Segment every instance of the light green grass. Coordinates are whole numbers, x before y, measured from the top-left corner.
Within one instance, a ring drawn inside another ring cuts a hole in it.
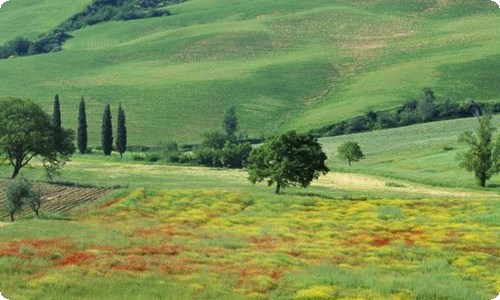
[[[418,3],[411,5],[405,2],[379,1],[376,5],[355,1],[236,1],[192,0],[168,8],[175,14],[169,17],[106,23],[73,32],[74,38],[65,43],[63,52],[0,61],[0,97],[32,98],[50,112],[54,94],[60,93],[64,125],[75,128],[79,100],[83,95],[87,100],[90,145],[98,145],[102,112],[106,102],[110,102],[115,110],[120,102],[126,110],[129,127],[129,143],[152,145],[160,141],[173,140],[183,143],[200,141],[200,135],[207,130],[220,128],[220,120],[226,108],[235,104],[242,130],[255,137],[289,129],[305,130],[337,122],[370,109],[382,109],[401,104],[406,98],[420,96],[423,87],[432,87],[440,99],[449,96],[456,102],[471,98],[482,101],[498,101],[498,52],[500,36],[492,24],[498,21],[498,10],[493,3],[456,2],[444,7],[436,3]],[[0,24],[8,23],[7,12],[22,19],[21,12],[8,4],[0,13]],[[19,29],[19,33],[29,33],[24,29]]]
[[[70,1],[60,0],[13,0],[3,4],[0,10],[0,45],[16,37],[23,37],[31,39],[35,38],[40,34],[45,33],[53,29],[63,21],[84,8],[92,0],[74,0]]]
[[[330,166],[335,170],[377,175],[402,179],[434,185],[471,188],[476,187],[474,176],[459,167],[456,157],[459,151],[465,150],[466,146],[458,142],[458,135],[467,130],[474,131],[477,125],[477,118],[468,118],[430,123],[365,133],[326,138],[320,139],[329,158]],[[365,155],[365,159],[355,163],[349,168],[347,162],[340,161],[337,154],[337,146],[346,141],[357,141]],[[489,182],[491,187],[497,189],[500,183],[500,177],[494,176]],[[493,120],[498,129],[500,118],[496,116]]]

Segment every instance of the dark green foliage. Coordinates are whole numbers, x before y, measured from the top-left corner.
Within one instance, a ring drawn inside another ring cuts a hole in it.
[[[31,42],[25,38],[19,37],[6,43],[1,47],[0,48],[0,58],[7,58],[11,56],[23,56],[28,54],[31,44]]]
[[[471,131],[467,131],[461,134],[458,141],[465,143],[469,148],[469,149],[459,154],[458,159],[460,162],[460,166],[465,168],[468,171],[473,171],[479,185],[483,187],[486,187],[486,182],[492,175],[497,174],[500,170],[500,134],[494,142],[493,135],[496,129],[491,123],[491,116],[487,115],[484,115],[478,118],[478,126],[474,133]]]
[[[199,164],[206,166],[213,167],[223,167],[221,159],[222,149],[206,148],[204,148],[199,150],[196,154]]]
[[[74,134],[72,130],[62,129],[56,136],[56,130],[51,121],[49,116],[37,105],[30,101],[25,101],[17,99],[13,99],[4,102],[0,102],[0,155],[6,158],[13,167],[12,179],[17,176],[21,168],[27,165],[33,157],[38,157],[43,164],[49,177],[61,168],[74,152]]]
[[[388,110],[375,112],[371,110],[360,116],[354,117],[338,123],[326,126],[316,130],[312,130],[311,133],[316,136],[332,136],[362,132],[379,129],[391,128],[432,121],[469,117],[476,116],[486,111],[493,113],[500,113],[500,103],[482,103],[469,100],[459,103],[450,101],[450,99],[446,99],[442,102],[436,102],[434,93],[431,89],[425,88],[423,99],[417,100],[408,99],[402,106]]]
[[[234,140],[235,138],[235,134],[238,129],[238,121],[236,115],[236,111],[234,106],[231,106],[226,112],[223,119],[223,127],[226,133],[230,140]]]
[[[82,96],[79,106],[78,123],[77,136],[77,140],[78,148],[81,154],[83,154],[87,152],[87,147],[88,137],[87,128],[86,111],[84,98]]]
[[[251,152],[248,161],[247,166],[249,174],[249,180],[253,183],[260,182],[266,179],[269,186],[276,183],[276,188],[275,192],[279,194],[281,188],[298,185],[302,187],[307,187],[311,183],[313,179],[317,179],[321,174],[326,174],[329,170],[325,164],[327,158],[316,138],[306,134],[297,134],[294,130],[266,140],[264,144]]]
[[[0,47],[0,59],[7,58],[14,56],[21,56],[47,53],[61,50],[63,42],[72,37],[67,33],[87,26],[109,21],[129,20],[170,15],[170,11],[163,9],[158,9],[158,7],[183,2],[180,0],[95,0],[82,11],[74,15],[62,23],[50,32],[39,35],[34,41],[19,37],[6,43]]]
[[[105,108],[103,116],[102,131],[102,146],[104,155],[107,156],[111,155],[113,143],[112,119],[111,115],[110,106],[108,103],[105,107]]]
[[[417,114],[421,121],[426,122],[434,120],[436,111],[434,102],[435,100],[434,92],[431,89],[428,88],[424,89],[424,97],[418,101],[417,106]]]
[[[116,147],[116,148],[119,153],[121,158],[123,154],[126,151],[127,147],[127,136],[126,119],[124,110],[120,104],[118,109],[117,126]]]
[[[230,168],[243,168],[249,155],[252,150],[250,143],[241,143],[237,144],[228,142],[222,150],[220,157],[223,167]]]
[[[204,148],[217,149],[223,149],[225,144],[226,144],[227,138],[225,135],[220,132],[216,131],[212,131],[214,132],[209,132],[204,134],[203,137],[202,145]]]
[[[236,142],[235,139],[223,134],[219,132],[210,132],[205,134],[204,135],[204,139],[202,143],[202,148],[197,151],[196,154],[198,162],[202,165],[213,167],[242,168],[245,164],[251,149],[251,145],[246,142]]]
[[[54,102],[53,113],[52,123],[55,128],[56,132],[60,132],[62,130],[61,115],[60,105],[59,96],[57,93],[55,96]]]
[[[71,37],[64,30],[56,29],[51,32],[40,35],[35,41],[31,41],[27,39],[19,37],[11,41],[7,42],[0,47],[0,59],[8,58],[12,56],[19,56],[32,55],[52,52],[56,51],[60,51],[64,42]]]
[[[82,11],[74,15],[60,25],[59,28],[68,31],[72,31],[91,25],[113,20],[115,21],[124,20],[128,20],[162,16],[171,14],[166,10],[159,10],[155,8],[159,6],[181,2],[182,1],[149,0],[151,1],[137,0],[95,0]]]
[[[364,158],[364,156],[358,143],[350,141],[349,141],[340,145],[337,150],[339,155],[340,159],[349,161],[348,162],[350,167],[352,161],[359,161],[359,160]]]

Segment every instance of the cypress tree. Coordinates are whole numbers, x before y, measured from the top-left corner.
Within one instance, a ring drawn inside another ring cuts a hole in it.
[[[105,108],[104,115],[103,113],[102,135],[102,144],[103,152],[105,156],[109,156],[111,154],[112,150],[113,141],[112,124],[110,108],[109,102]]]
[[[120,103],[118,110],[117,125],[116,147],[122,158],[122,154],[126,151],[127,141],[127,137],[126,120],[125,113],[121,105]]]
[[[87,142],[88,138],[87,131],[87,124],[86,115],[85,102],[83,97],[82,97],[80,102],[79,109],[78,121],[77,140],[78,148],[81,154],[84,154],[87,150]]]
[[[223,119],[223,123],[224,131],[225,129],[227,135],[231,140],[234,139],[235,132],[238,130],[238,121],[236,115],[236,111],[234,106],[231,106],[226,112]]]
[[[56,93],[54,101],[53,116],[53,125],[54,125],[57,132],[61,132],[61,115],[60,106],[59,95],[57,94]]]

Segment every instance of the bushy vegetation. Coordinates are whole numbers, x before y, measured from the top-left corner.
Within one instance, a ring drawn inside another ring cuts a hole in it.
[[[153,17],[165,16],[170,14],[168,10],[158,9],[163,6],[182,2],[182,0],[95,0],[82,11],[74,15],[60,25],[59,27],[66,31],[72,31],[91,25],[113,20],[114,21],[129,20]]]
[[[60,51],[64,42],[71,37],[70,32],[80,29],[84,27],[108,21],[120,21],[165,16],[170,14],[169,10],[159,9],[166,5],[182,2],[182,0],[95,0],[90,4],[84,10],[74,15],[62,23],[50,32],[39,35],[37,39],[31,40],[23,37],[19,37],[7,42],[0,47],[0,59],[18,56],[32,55]]]
[[[6,210],[9,214],[12,222],[14,219],[14,214],[22,211],[24,206],[27,206],[34,211],[37,216],[39,215],[39,212],[42,201],[40,191],[35,188],[31,182],[27,180],[22,178],[23,179],[15,179],[10,181],[7,186],[6,191],[6,198],[5,205]]]
[[[381,129],[392,128],[434,121],[451,119],[472,117],[484,113],[500,113],[500,102],[490,103],[477,102],[470,100],[462,102],[454,102],[447,98],[443,101],[437,102],[434,93],[431,89],[425,89],[423,97],[417,100],[411,99],[407,100],[403,105],[396,108],[382,111],[377,111],[369,110],[364,115],[351,118],[341,122],[323,127],[315,130],[311,130],[311,134],[318,136],[332,136],[357,133]]]

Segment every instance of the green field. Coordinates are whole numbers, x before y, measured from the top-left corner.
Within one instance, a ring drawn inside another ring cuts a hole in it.
[[[457,134],[476,125],[476,119],[463,119],[410,126],[355,135],[320,139],[329,157],[328,164],[334,171],[316,181],[307,189],[291,188],[276,196],[265,184],[251,185],[245,171],[134,162],[130,152],[121,160],[117,154],[106,159],[99,154],[74,156],[57,180],[85,185],[122,187],[104,198],[64,214],[47,212],[39,219],[24,214],[14,223],[0,221],[0,291],[10,299],[124,299],[441,299],[492,299],[500,288],[500,282],[497,274],[500,201],[498,176],[493,178],[486,189],[476,188],[471,174],[457,168],[453,157],[462,147],[456,143]],[[350,168],[336,157],[335,148],[343,140],[358,140],[367,158]],[[44,180],[44,172],[40,165],[35,162],[20,172],[26,178]],[[0,170],[0,177],[8,177],[12,170],[4,165]],[[443,147],[454,148],[444,152]]]
[[[204,190],[188,189],[164,191],[137,189],[104,200],[72,215],[71,220],[43,219],[25,219],[10,225],[0,223],[0,288],[7,297],[14,299],[124,299],[361,299],[492,299],[499,289],[497,246],[499,199],[392,200],[349,201],[328,199],[320,196],[278,196],[222,190]]]
[[[121,102],[127,111],[130,144],[153,145],[159,141],[198,142],[203,131],[219,128],[222,114],[229,105],[235,105],[240,118],[241,128],[251,136],[257,137],[288,129],[306,130],[342,120],[370,109],[382,109],[401,104],[409,97],[418,97],[425,86],[433,88],[439,99],[493,101],[499,101],[499,61],[500,34],[492,24],[498,23],[499,11],[491,1],[420,2],[410,5],[405,1],[378,1],[370,5],[362,1],[235,1],[192,0],[168,8],[174,16],[123,22],[111,22],[85,28],[72,33],[74,37],[66,43],[62,52],[0,61],[0,97],[17,97],[34,99],[49,112],[56,92],[61,96],[64,126],[75,127],[79,100],[83,95],[87,101],[91,145],[99,145],[99,130],[104,103],[110,102],[115,110]],[[41,25],[35,27],[27,25],[10,27],[9,34],[32,36],[37,32],[46,30],[83,6],[88,1],[74,1],[54,15],[30,18]],[[25,9],[32,1],[18,0],[0,10],[0,28],[6,28],[12,21],[27,18]],[[37,1],[40,6],[58,5],[57,1]],[[0,41],[12,38],[1,31]]]
[[[116,152],[106,158],[97,150],[85,155],[75,154],[50,186],[40,162],[35,159],[19,173],[44,188],[45,205],[39,218],[26,209],[12,222],[0,218],[0,292],[8,299],[395,299],[492,299],[499,293],[500,175],[493,176],[484,189],[477,186],[473,174],[460,168],[455,157],[466,147],[458,142],[459,134],[478,125],[474,117],[320,139],[331,172],[313,182],[309,188],[285,188],[280,196],[264,183],[253,185],[247,180],[247,171],[135,161],[152,153],[125,152],[123,159]],[[474,100],[493,103],[500,102],[500,32],[496,26],[500,11],[492,1],[319,0],[311,1],[281,0],[191,0],[168,7],[171,17],[104,23],[74,31],[61,52],[0,60],[0,100],[11,97],[30,98],[51,113],[55,93],[60,95],[64,127],[76,128],[79,99],[86,98],[91,147],[99,146],[103,106],[111,102],[115,125],[119,103],[126,109],[129,145],[155,145],[160,142],[199,143],[202,132],[221,128],[221,119],[228,106],[235,105],[242,133],[256,138],[291,129],[304,131],[341,121],[371,110],[391,109],[411,98],[420,98],[425,87],[434,89],[438,102],[448,97],[453,101]],[[82,9],[91,0],[11,0],[0,9],[0,44],[18,36],[34,38]],[[345,141],[358,142],[366,158],[349,166],[338,158],[337,147]],[[5,215],[3,200],[12,168],[0,158],[0,217]],[[498,129],[500,116],[494,116],[493,122]]]

